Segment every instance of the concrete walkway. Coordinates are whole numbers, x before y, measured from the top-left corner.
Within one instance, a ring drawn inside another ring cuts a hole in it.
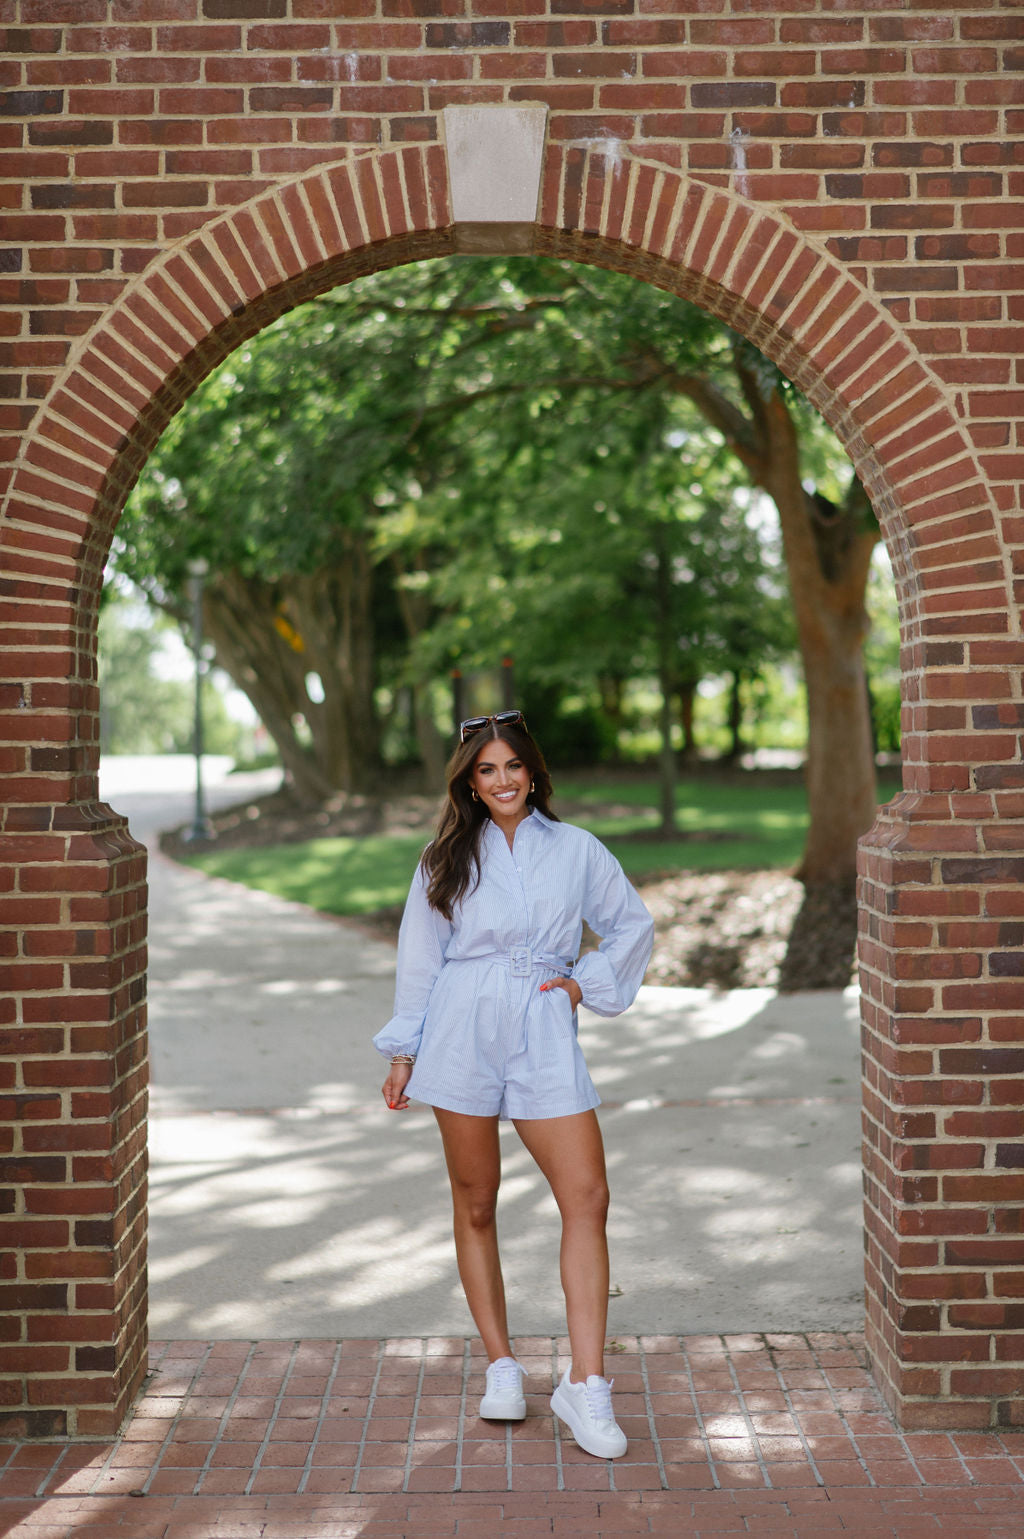
[[[432,1114],[422,1107],[400,1116],[386,1112],[379,1091],[382,1064],[368,1038],[391,1013],[394,951],[353,926],[178,866],[155,851],[155,832],[189,816],[190,761],[112,761],[103,763],[101,790],[151,851],[151,1333],[155,1338],[226,1339],[467,1336],[473,1333],[454,1269],[445,1178]],[[629,1014],[611,1022],[583,1015],[580,1034],[600,1093],[613,1192],[611,1333],[856,1330],[862,1322],[857,1009],[853,992],[781,998],[764,989],[735,992],[646,988]],[[529,1335],[556,1336],[565,1328],[557,1277],[558,1219],[548,1192],[511,1128],[507,1128],[500,1218],[514,1330]],[[211,799],[221,804],[267,788],[267,777],[241,781],[212,774]]]

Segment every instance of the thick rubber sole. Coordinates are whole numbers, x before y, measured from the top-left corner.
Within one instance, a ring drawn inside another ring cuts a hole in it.
[[[521,1397],[518,1401],[512,1401],[507,1397],[491,1401],[486,1394],[480,1402],[479,1414],[482,1419],[506,1421],[519,1421],[526,1418],[526,1406],[525,1397]]]

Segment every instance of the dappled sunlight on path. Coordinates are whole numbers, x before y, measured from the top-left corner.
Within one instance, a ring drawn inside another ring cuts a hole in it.
[[[433,1118],[424,1108],[389,1117],[379,1098],[380,1065],[368,1038],[391,1011],[394,951],[352,928],[263,894],[169,867],[159,873],[165,898],[188,912],[171,926],[159,905],[153,969],[152,1325],[160,1333],[249,1336],[464,1332],[471,1328],[453,1269],[447,1192]],[[610,1022],[582,1014],[581,1032],[601,1095],[612,1185],[613,1329],[855,1328],[861,1322],[856,1001],[836,994],[784,1001],[764,990],[716,996],[700,990],[645,989],[630,1015]],[[563,1314],[557,1275],[558,1218],[545,1185],[512,1131],[504,1128],[505,1171],[500,1218],[516,1328],[532,1333],[560,1330]]]
[[[380,1100],[381,1063],[368,1039],[392,1011],[394,949],[358,927],[151,856],[151,1329],[158,1336],[237,1338],[467,1335],[472,1329],[455,1272],[446,1181],[433,1117],[423,1106],[396,1117]],[[600,1093],[612,1188],[610,1332],[858,1329],[862,1320],[857,999],[853,991],[783,998],[764,988],[720,994],[699,989],[645,988],[628,1015],[605,1021],[581,1011],[581,1037]],[[514,1330],[551,1336],[564,1328],[557,1274],[558,1219],[550,1194],[511,1128],[504,1127],[500,1223]],[[122,792],[116,799],[153,851],[155,830],[187,815],[187,800]],[[213,795],[247,794],[227,785]]]

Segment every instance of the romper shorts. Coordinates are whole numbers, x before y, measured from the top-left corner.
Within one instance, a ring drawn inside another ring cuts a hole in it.
[[[512,954],[445,962],[431,992],[422,1037],[406,1095],[428,1105],[465,1114],[510,1119],[542,1119],[578,1114],[601,1104],[578,1043],[576,1020],[567,991],[557,987],[541,993],[540,984],[550,976],[569,973],[564,963]]]

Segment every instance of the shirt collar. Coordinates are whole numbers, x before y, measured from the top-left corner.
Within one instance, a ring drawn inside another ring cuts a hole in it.
[[[558,826],[554,821],[543,814],[536,808],[532,808],[526,818],[521,821],[517,828],[517,837],[526,825],[552,831]],[[491,832],[503,836],[495,823],[489,817],[486,825]]]
[[[540,827],[550,830],[554,830],[557,826],[555,821],[547,817],[539,809],[534,808],[531,814],[531,818]]]

